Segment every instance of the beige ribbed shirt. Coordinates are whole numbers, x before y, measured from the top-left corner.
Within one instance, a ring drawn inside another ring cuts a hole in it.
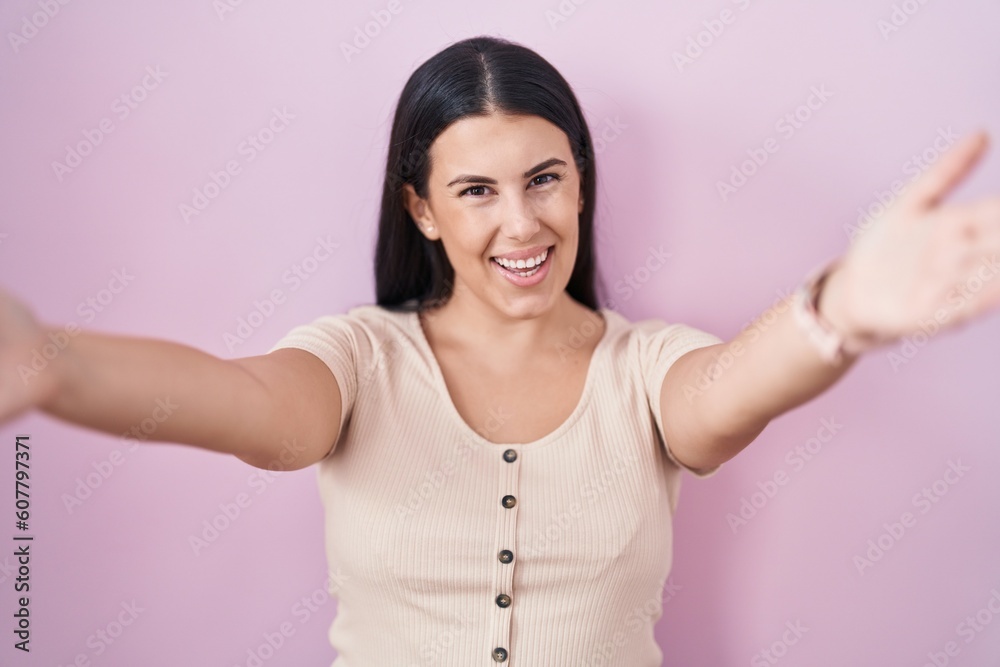
[[[669,366],[688,350],[721,342],[716,336],[685,325],[650,319],[632,323],[612,309],[600,309],[608,325],[592,356],[580,402],[562,425],[537,441],[517,445],[489,442],[490,424],[469,427],[456,409],[416,314],[365,305],[294,328],[271,348],[296,347],[313,353],[329,366],[342,392],[342,429],[338,441],[317,468],[319,491],[325,510],[325,541],[330,573],[337,573],[338,610],[328,638],[339,654],[332,667],[487,667],[659,667],[663,659],[652,629],[662,614],[662,594],[672,559],[672,515],[678,499],[681,469],[663,443],[659,403],[660,385]]]

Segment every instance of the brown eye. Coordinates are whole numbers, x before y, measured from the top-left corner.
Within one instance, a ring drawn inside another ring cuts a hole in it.
[[[550,173],[548,174],[544,174],[537,176],[532,179],[532,183],[539,185],[543,185],[547,183],[560,180],[560,177],[556,174]],[[542,178],[548,178],[551,180],[547,180],[537,184],[536,180]]]
[[[485,192],[481,193],[476,193],[472,191],[476,191],[485,190],[486,186],[473,186],[466,189],[461,192],[459,196],[463,196],[467,194],[472,194],[472,196],[481,196],[485,194]]]

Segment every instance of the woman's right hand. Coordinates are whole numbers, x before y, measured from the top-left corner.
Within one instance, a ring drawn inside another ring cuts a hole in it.
[[[48,343],[60,353],[66,352],[47,339],[46,330],[38,321],[29,307],[0,286],[0,423],[9,421],[28,410],[42,405],[55,396],[59,386],[58,366],[43,354],[43,347]],[[62,336],[69,336],[64,332],[58,332]]]

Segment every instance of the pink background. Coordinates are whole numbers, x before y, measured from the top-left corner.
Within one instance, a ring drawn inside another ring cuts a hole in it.
[[[655,3],[646,2],[408,2],[349,63],[340,47],[389,3],[242,2],[221,16],[211,1],[67,3],[23,44],[10,41],[41,8],[37,0],[0,4],[3,152],[0,168],[0,280],[49,324],[75,322],[90,330],[171,339],[226,358],[261,354],[294,325],[374,300],[372,261],[377,205],[393,104],[412,69],[454,40],[486,32],[534,47],[573,84],[596,136],[606,135],[599,159],[598,254],[603,281],[627,318],[659,317],[703,328],[728,340],[818,263],[848,248],[847,227],[897,179],[907,178],[907,160],[932,148],[941,128],[963,135],[985,126],[999,142],[1000,6],[991,1],[790,3],[770,2]],[[1000,618],[988,606],[1000,611],[1000,489],[998,316],[993,314],[966,328],[940,334],[895,369],[884,350],[867,356],[831,391],[773,422],[750,448],[707,481],[686,477],[677,518],[673,594],[656,629],[668,666],[771,664],[757,652],[774,645],[783,665],[922,665],[955,641],[948,665],[985,665],[1000,653]],[[13,558],[0,556],[2,664],[68,665],[81,653],[95,665],[237,666],[285,621],[296,631],[265,665],[328,665],[335,656],[325,636],[337,606],[323,595],[326,573],[315,468],[254,482],[256,470],[232,458],[183,446],[146,444],[131,452],[119,437],[88,431],[36,413],[3,426],[2,514],[12,515],[13,435],[28,432],[33,442],[33,650],[29,658],[12,650]],[[218,539],[196,556],[187,540],[243,492],[253,501]],[[244,343],[230,350],[222,337],[276,288],[288,297]],[[178,210],[231,159],[242,169],[204,211],[185,222]],[[725,202],[716,185],[770,137],[780,148]],[[998,192],[1000,162],[995,149],[951,199],[960,202]],[[106,117],[114,128],[61,182],[51,166]],[[295,291],[281,277],[326,235],[340,247]],[[627,300],[613,286],[644,264],[650,245],[672,252],[671,261]],[[860,573],[854,560],[907,510],[916,520],[878,561]],[[295,116],[251,162],[238,146],[268,124],[275,107]],[[62,500],[118,450],[122,463],[71,513]],[[90,319],[77,308],[124,268],[135,279]],[[942,478],[951,460],[969,468],[925,514],[912,497]],[[143,611],[109,647],[87,640],[133,600]],[[816,436],[825,418],[843,425],[810,461],[796,467],[785,454]],[[815,86],[832,94],[790,137],[775,124],[805,102]],[[148,66],[166,73],[125,118],[115,100],[142,83]],[[762,507],[735,533],[726,519],[745,499]],[[680,69],[673,58],[700,35],[704,51]],[[780,646],[787,622],[809,628],[793,646]],[[754,494],[781,470],[789,480],[770,497]],[[895,9],[907,22],[883,36]],[[318,603],[305,619],[300,601],[315,594]],[[728,8],[730,23],[704,27]],[[978,631],[960,623],[979,612]],[[15,532],[5,517],[1,540]]]

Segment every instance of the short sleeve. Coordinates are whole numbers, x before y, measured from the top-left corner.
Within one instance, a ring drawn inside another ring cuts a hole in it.
[[[695,469],[681,463],[675,458],[665,437],[660,406],[662,383],[667,371],[674,362],[689,351],[723,342],[720,338],[707,332],[682,324],[667,324],[657,318],[639,322],[635,325],[639,343],[639,356],[644,385],[659,436],[664,445],[666,455],[674,464],[687,470],[697,477],[708,477],[716,472],[720,466],[705,469]]]
[[[358,388],[357,370],[358,364],[358,351],[357,336],[348,314],[321,316],[312,322],[295,327],[273,345],[268,353],[283,348],[294,348],[308,351],[322,360],[333,373],[341,394],[341,412],[340,429],[334,442],[325,456],[329,456],[335,449],[352,412]]]

